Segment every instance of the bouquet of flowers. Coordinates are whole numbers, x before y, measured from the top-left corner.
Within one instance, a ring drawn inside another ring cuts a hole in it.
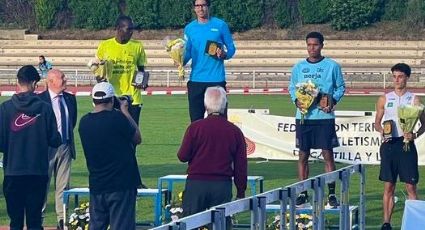
[[[399,124],[403,132],[407,133],[409,132],[413,132],[413,128],[414,129],[417,122],[424,109],[424,105],[403,105],[398,108],[398,110]],[[409,151],[409,141],[405,139],[403,140],[404,144],[403,148],[405,152]]]
[[[317,96],[319,92],[315,84],[310,81],[312,80],[308,80],[307,82],[298,83],[296,86],[296,90],[295,94],[298,102],[301,104],[301,108],[299,108],[299,109],[301,113],[301,119],[300,123],[303,124],[304,122],[304,118],[305,114],[307,114],[310,107],[314,101],[314,100]]]
[[[280,228],[280,215],[276,215],[275,217],[274,215],[273,221],[269,224],[266,225],[266,229],[269,230],[279,230]]]
[[[170,36],[167,36],[162,42],[163,46],[164,45],[167,52],[174,62],[178,64],[178,76],[179,80],[184,80],[185,76],[184,68],[183,63],[185,47],[185,40],[180,38],[174,38]]]
[[[81,203],[80,206],[74,209],[74,213],[71,214],[69,218],[69,229],[72,230],[88,230],[90,217],[89,210],[89,204],[90,203],[86,202],[85,203]]]
[[[298,214],[300,215],[296,215],[296,225],[299,230],[309,230],[313,228],[313,223],[312,216],[307,214]]]
[[[298,230],[312,230],[313,228],[313,219],[311,215],[305,214],[298,214],[300,215],[296,215],[295,226],[296,224],[295,228]],[[279,230],[280,228],[280,215],[276,215],[274,218],[272,223],[267,225],[266,228],[268,230]],[[286,229],[290,229],[289,217],[291,216],[287,212],[286,217]]]
[[[184,190],[183,192],[179,192],[177,196],[177,199],[173,199],[170,204],[166,205],[165,208],[170,214],[171,220],[172,221],[176,221],[182,217],[183,215],[183,210],[181,206],[182,206],[183,194]]]
[[[108,78],[108,74],[111,69],[112,71],[112,63],[106,60],[100,60],[96,58],[97,59],[92,59],[88,62],[87,66],[95,76],[98,83],[99,82],[106,82]]]

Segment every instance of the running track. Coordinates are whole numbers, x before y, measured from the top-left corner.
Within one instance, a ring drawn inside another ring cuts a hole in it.
[[[287,88],[262,88],[258,89],[246,88],[229,88],[228,91],[229,94],[244,94],[248,95],[253,94],[278,94],[287,95],[288,93]],[[142,92],[143,95],[179,95],[186,94],[187,92],[185,87],[149,87],[147,90]],[[387,90],[376,88],[347,88],[345,95],[361,95],[366,96],[381,95],[385,92],[388,92],[392,90],[392,88],[386,89]],[[82,86],[76,87],[72,86],[68,86],[67,91],[72,93],[78,96],[89,96],[91,92],[91,86]],[[0,88],[0,96],[10,96],[17,92],[17,86],[8,86],[2,85]],[[413,88],[408,90],[419,95],[425,95],[425,89]],[[36,91],[40,92],[44,90],[44,87],[39,87]]]

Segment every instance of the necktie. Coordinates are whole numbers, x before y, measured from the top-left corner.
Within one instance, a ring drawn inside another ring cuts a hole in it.
[[[58,95],[58,100],[61,116],[61,125],[62,139],[62,143],[66,143],[66,142],[68,138],[66,122],[66,114],[64,104],[62,102],[62,95]]]

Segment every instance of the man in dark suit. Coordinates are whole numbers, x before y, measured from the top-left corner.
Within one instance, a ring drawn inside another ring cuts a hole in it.
[[[56,119],[59,133],[61,134],[62,140],[62,144],[57,148],[49,148],[49,182],[47,188],[45,204],[43,210],[44,213],[47,201],[47,194],[49,190],[50,179],[54,174],[55,188],[55,206],[58,224],[57,229],[63,229],[64,220],[63,219],[63,191],[68,189],[69,185],[71,168],[71,160],[76,158],[73,130],[75,128],[77,119],[77,105],[75,96],[69,93],[65,92],[66,86],[66,78],[63,72],[57,69],[51,69],[47,75],[47,83],[48,89],[39,95],[41,99],[47,102],[52,106]]]

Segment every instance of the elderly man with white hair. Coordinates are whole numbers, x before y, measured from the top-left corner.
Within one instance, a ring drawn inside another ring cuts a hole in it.
[[[182,144],[178,153],[179,160],[183,162],[188,162],[188,174],[183,199],[183,215],[186,216],[200,212],[217,205],[231,201],[232,197],[232,176],[237,190],[236,198],[244,198],[247,181],[247,160],[245,139],[240,129],[236,126],[227,120],[224,114],[227,102],[226,92],[222,87],[216,86],[207,88],[205,93],[204,102],[208,116],[204,119],[198,120],[190,124],[186,131]]]

